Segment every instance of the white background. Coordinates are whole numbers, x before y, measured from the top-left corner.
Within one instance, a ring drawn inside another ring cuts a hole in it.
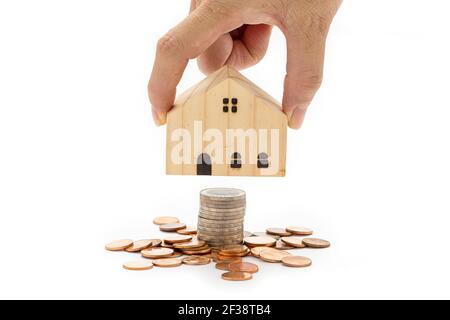
[[[165,128],[153,127],[146,89],[157,39],[187,13],[189,0],[141,1],[48,1],[2,1],[0,5],[0,244],[0,298],[144,298],[148,299],[263,298],[271,299],[350,298],[449,298],[450,162],[449,138],[450,134],[450,57],[448,1],[375,1],[345,0],[331,30],[327,50],[325,81],[311,108],[302,131],[289,131],[287,174],[284,178],[170,177],[165,175]],[[259,232],[270,226],[300,225],[314,228],[316,235],[332,241],[332,248],[318,251],[306,250],[300,252],[312,258],[313,267],[300,270],[260,263],[261,270],[250,283],[229,283],[221,280],[213,265],[133,272],[123,270],[120,264],[134,258],[128,254],[107,252],[102,247],[111,240],[130,237],[136,239],[160,236],[151,220],[158,215],[176,215],[189,224],[195,224],[199,190],[211,186],[231,186],[245,189],[249,195],[246,229]],[[286,46],[280,31],[275,31],[266,60],[243,73],[277,99],[281,99]],[[195,64],[191,63],[180,86],[181,91],[203,78]]]

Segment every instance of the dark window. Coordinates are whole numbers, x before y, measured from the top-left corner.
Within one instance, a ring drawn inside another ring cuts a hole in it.
[[[228,113],[229,111],[229,107],[227,106],[223,106],[223,112]]]
[[[237,113],[237,106],[232,106],[232,113]]]
[[[229,104],[229,98],[224,98],[223,100],[223,104]]]
[[[205,153],[202,154],[197,157],[197,175],[212,175],[212,166],[211,159],[209,155]]]
[[[241,157],[240,153],[236,152],[232,154],[231,159],[231,163],[230,167],[236,169],[238,169],[242,167],[242,164]]]
[[[233,105],[237,105],[238,103],[238,99],[236,98],[232,98],[232,103]]]
[[[257,166],[259,168],[268,168],[269,166],[268,155],[265,153],[261,153],[258,155],[258,159]]]

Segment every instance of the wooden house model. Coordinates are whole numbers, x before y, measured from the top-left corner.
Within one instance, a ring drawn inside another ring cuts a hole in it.
[[[284,176],[286,163],[287,117],[282,111],[279,103],[233,68],[226,66],[211,75],[178,97],[173,107],[167,116],[167,132],[166,173],[173,175],[203,175],[226,176]]]

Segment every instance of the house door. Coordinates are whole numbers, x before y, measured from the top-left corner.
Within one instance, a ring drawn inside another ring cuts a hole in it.
[[[199,154],[197,161],[197,175],[212,175],[212,168],[211,159],[209,155],[205,153],[204,153],[200,155]]]

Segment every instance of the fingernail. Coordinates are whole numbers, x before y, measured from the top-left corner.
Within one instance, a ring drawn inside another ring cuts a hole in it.
[[[152,110],[152,114],[155,125],[159,127],[166,123],[166,115],[162,113],[159,113],[153,109]]]
[[[305,116],[305,112],[304,110],[300,108],[296,108],[292,114],[290,120],[289,119],[289,124],[290,128],[295,129],[299,129],[301,126],[304,120]]]

